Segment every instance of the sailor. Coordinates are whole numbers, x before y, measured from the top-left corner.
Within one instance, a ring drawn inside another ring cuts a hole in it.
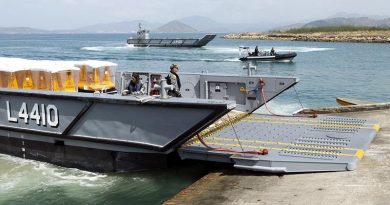
[[[130,94],[143,94],[145,90],[144,86],[143,85],[141,80],[140,79],[139,74],[133,72],[131,80],[128,87],[128,90]]]
[[[254,52],[254,56],[258,56],[259,54],[258,46],[256,46]]]
[[[248,47],[248,56],[253,56],[253,54]]]
[[[273,46],[270,52],[270,55],[274,56],[276,54]]]
[[[168,95],[172,96],[173,97],[182,97],[180,92],[181,84],[179,76],[177,73],[178,73],[178,69],[179,69],[178,65],[174,64],[173,63],[170,67],[170,72],[166,78],[167,80],[167,84],[169,85],[173,85],[175,89],[168,91]]]

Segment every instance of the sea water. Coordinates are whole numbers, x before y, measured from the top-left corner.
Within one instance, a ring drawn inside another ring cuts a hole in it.
[[[178,64],[181,72],[201,72],[246,75],[244,68],[248,63],[239,61],[238,46],[249,46],[253,49],[257,45],[260,49],[269,51],[273,46],[277,52],[293,51],[299,55],[292,62],[270,63],[252,63],[257,68],[254,74],[261,75],[294,76],[300,79],[299,83],[270,102],[268,107],[275,113],[288,114],[304,107],[336,106],[335,97],[344,97],[376,102],[390,102],[390,44],[305,42],[244,40],[233,40],[223,39],[220,34],[204,48],[139,48],[126,44],[127,34],[56,34],[34,35],[2,35],[0,37],[0,57],[16,57],[30,59],[77,60],[93,59],[113,61],[119,65],[118,71],[169,71],[169,66],[173,63]],[[0,204],[159,204],[173,195],[209,171],[209,167],[199,163],[180,165],[166,169],[131,173],[101,174],[59,167],[45,163],[22,159],[0,154]],[[163,37],[175,38],[186,37],[200,37],[204,34],[155,34],[156,38]],[[257,112],[268,113],[266,109],[261,109]]]

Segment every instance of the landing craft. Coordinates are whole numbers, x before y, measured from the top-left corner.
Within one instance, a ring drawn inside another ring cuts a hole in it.
[[[139,25],[139,29],[134,37],[128,38],[127,43],[136,47],[190,47],[188,48],[195,47],[201,47],[206,45],[216,37],[216,35],[214,34],[208,34],[203,37],[199,39],[189,38],[173,38],[175,39],[162,38],[156,39],[158,38],[150,38],[149,34],[149,30],[142,29],[142,27],[140,23]]]
[[[38,61],[10,58],[0,58],[0,152],[28,159],[34,159],[68,167],[75,167],[87,170],[103,172],[126,171],[167,167],[167,158],[176,151],[182,159],[208,160],[233,164],[237,168],[261,171],[275,172],[336,171],[355,169],[358,161],[363,157],[365,150],[379,129],[378,122],[359,119],[328,117],[308,118],[303,117],[266,116],[252,113],[278,95],[296,84],[299,80],[294,77],[264,76],[242,76],[180,73],[182,98],[167,97],[166,92],[173,87],[165,84],[164,77],[168,74],[161,72],[115,72],[116,64],[103,61]],[[127,87],[133,73],[137,73],[146,88],[145,93],[137,95],[121,95]]]

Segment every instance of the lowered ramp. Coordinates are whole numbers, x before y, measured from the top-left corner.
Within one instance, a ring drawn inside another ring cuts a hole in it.
[[[234,164],[236,168],[259,171],[280,173],[291,172],[310,172],[354,170],[371,142],[380,128],[379,122],[368,120],[342,117],[320,116],[316,118],[296,117],[282,117],[254,114],[238,113],[231,113],[221,120],[200,133],[182,146],[178,151],[182,159],[191,159],[222,162]]]

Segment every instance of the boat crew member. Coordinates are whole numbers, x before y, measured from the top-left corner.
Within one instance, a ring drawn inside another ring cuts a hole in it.
[[[258,46],[256,46],[254,52],[254,56],[258,56],[259,54]]]
[[[273,46],[270,52],[270,56],[271,54],[272,56],[276,54],[274,48]]]
[[[130,94],[143,94],[145,89],[140,79],[139,74],[133,72],[131,80],[128,87],[128,90]]]
[[[178,65],[174,64],[173,63],[170,67],[170,72],[166,78],[167,79],[167,83],[168,85],[172,85],[174,86],[174,90],[172,90],[168,91],[168,95],[172,96],[173,97],[182,97],[180,92],[181,84],[179,76],[177,73],[178,73],[178,69],[179,69]]]

